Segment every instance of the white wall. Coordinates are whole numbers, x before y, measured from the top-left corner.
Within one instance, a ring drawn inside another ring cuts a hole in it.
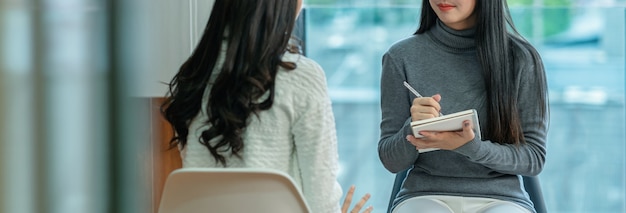
[[[127,20],[122,33],[122,38],[126,43],[127,64],[134,67],[137,72],[137,88],[133,89],[137,93],[131,95],[143,97],[161,97],[166,94],[167,86],[161,82],[169,82],[180,66],[189,55],[200,36],[208,19],[214,0],[184,0],[180,1],[164,0],[141,0],[137,1],[126,1],[130,9],[123,13],[123,19]]]

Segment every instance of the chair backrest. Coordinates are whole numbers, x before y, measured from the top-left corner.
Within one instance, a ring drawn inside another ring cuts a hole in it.
[[[267,213],[309,213],[310,211],[302,194],[293,181],[287,174],[273,170],[263,169],[221,168],[183,168],[173,171],[168,177],[164,187],[158,213],[205,213],[209,212],[230,213],[250,212]]]
[[[534,207],[537,212],[538,213],[546,213],[547,211],[544,200],[539,179],[537,176],[523,176],[524,187],[527,192],[528,193],[531,200],[534,204]]]
[[[547,212],[542,193],[540,183],[538,177],[534,176],[523,176],[524,187],[528,194],[531,200],[534,204],[534,207],[537,213],[545,213]],[[391,209],[394,200],[401,187],[402,184],[407,175],[408,170],[401,171],[396,174],[392,191],[389,201],[388,206],[387,212],[391,213]]]

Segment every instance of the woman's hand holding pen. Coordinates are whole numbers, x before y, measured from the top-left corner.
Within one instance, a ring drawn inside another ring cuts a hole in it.
[[[417,139],[412,135],[407,135],[406,139],[418,149],[437,148],[448,150],[453,150],[471,141],[476,136],[472,128],[472,124],[468,121],[464,121],[462,131],[443,132],[423,131],[419,133],[425,137]],[[437,94],[431,97],[415,98],[410,109],[412,121],[421,120],[440,116],[441,107],[439,103],[441,96]]]
[[[430,97],[423,97],[415,98],[412,105],[410,109],[412,121],[414,121],[426,119],[440,116],[441,107],[439,103],[441,99],[441,95],[437,94]]]

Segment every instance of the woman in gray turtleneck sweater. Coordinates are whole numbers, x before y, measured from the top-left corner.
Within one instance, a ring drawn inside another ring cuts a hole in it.
[[[381,104],[382,114],[379,156],[384,166],[393,173],[411,169],[394,202],[393,213],[421,212],[441,212],[522,213],[535,212],[533,205],[523,187],[522,176],[534,176],[541,172],[545,161],[548,118],[547,85],[542,61],[536,50],[516,32],[509,15],[505,0],[423,0],[420,26],[415,35],[395,43],[383,57],[383,70],[381,80]],[[472,130],[472,126],[468,121],[462,131],[452,132],[421,132],[424,138],[418,139],[413,137],[409,122],[461,111],[475,108],[479,115],[482,137],[478,137]],[[403,86],[404,80],[426,97],[417,98]],[[416,149],[438,148],[441,150],[419,153]]]

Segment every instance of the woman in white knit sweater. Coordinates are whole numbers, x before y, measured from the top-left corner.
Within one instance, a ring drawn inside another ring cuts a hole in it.
[[[180,149],[184,167],[232,167],[269,168],[288,173],[299,186],[307,202],[314,213],[347,212],[353,190],[349,191],[344,205],[340,207],[341,188],[336,179],[338,167],[337,141],[331,104],[326,89],[326,80],[322,68],[315,62],[298,53],[299,48],[288,45],[294,25],[302,4],[301,0],[216,0],[204,33],[196,49],[171,81],[167,100],[163,106],[163,113],[176,132],[170,143]],[[369,198],[367,193],[351,211],[358,212]],[[372,212],[370,206],[364,212]]]

